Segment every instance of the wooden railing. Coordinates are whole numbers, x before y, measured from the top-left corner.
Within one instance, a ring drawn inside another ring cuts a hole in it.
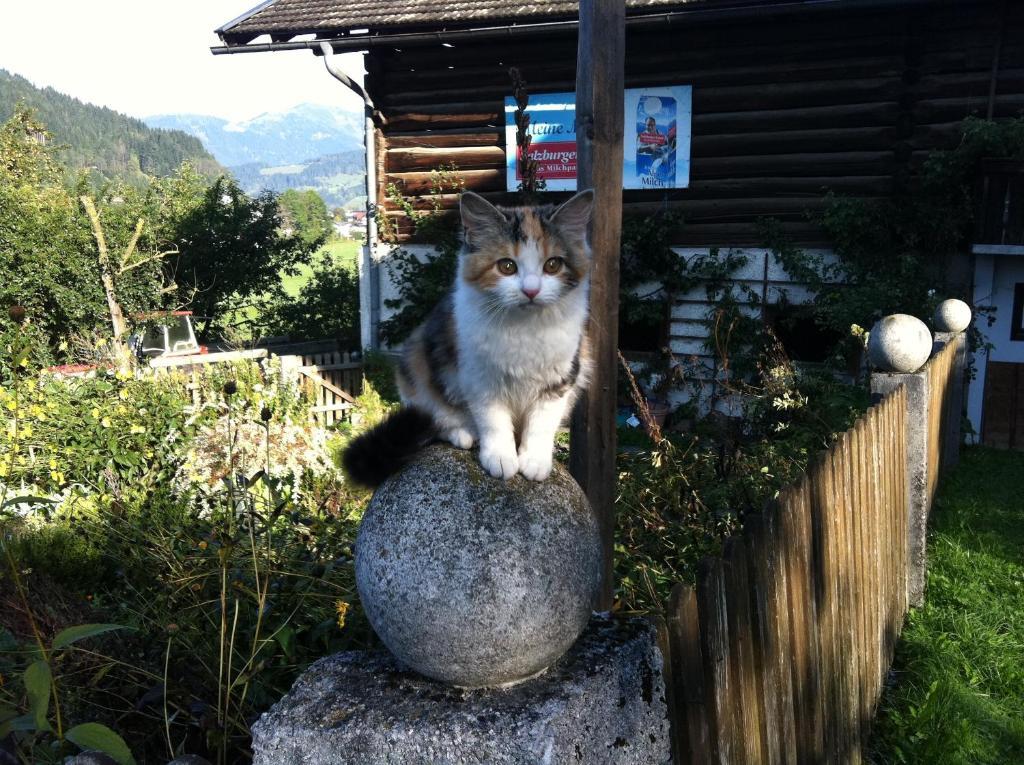
[[[800,482],[784,491],[766,511],[745,519],[743,531],[725,542],[722,555],[703,560],[694,586],[676,584],[663,618],[655,617],[665,659],[665,677],[673,728],[674,762],[695,765],[773,763],[861,763],[873,715],[908,607],[908,521],[907,390],[901,385],[867,411],[829,450],[817,456]],[[952,375],[958,374],[952,343],[936,355],[922,373],[930,376],[929,481],[933,494],[938,479]]]

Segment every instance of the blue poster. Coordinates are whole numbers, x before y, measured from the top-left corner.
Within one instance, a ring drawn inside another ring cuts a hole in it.
[[[626,89],[624,98],[623,187],[627,189],[655,189],[684,188],[689,185],[692,94],[691,85]],[[528,153],[538,164],[538,177],[544,179],[546,190],[575,190],[576,162],[575,102],[573,93],[531,95],[527,112],[531,118],[529,129],[532,141]],[[514,118],[516,105],[511,97],[505,101],[506,127],[506,189],[511,191],[518,189],[520,182]]]

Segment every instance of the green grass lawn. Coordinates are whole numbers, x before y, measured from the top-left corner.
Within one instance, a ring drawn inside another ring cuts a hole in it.
[[[341,263],[355,267],[362,247],[361,242],[347,239],[332,239],[319,252],[329,252],[335,264]],[[290,297],[297,297],[302,287],[309,279],[312,273],[312,268],[308,265],[302,265],[296,275],[282,277],[283,288]],[[316,261],[319,257],[319,253],[313,257]]]
[[[929,572],[925,605],[910,614],[897,650],[894,685],[883,695],[874,735],[872,757],[877,764],[904,763],[967,765],[1009,765],[1024,762],[1024,454],[976,447],[963,451],[961,464],[944,479],[933,511],[929,541]]]

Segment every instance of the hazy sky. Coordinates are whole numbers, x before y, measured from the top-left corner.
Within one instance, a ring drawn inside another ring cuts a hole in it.
[[[307,102],[358,107],[361,102],[326,72],[322,61],[309,50],[213,56],[209,47],[220,43],[213,30],[258,4],[256,0],[23,0],[0,0],[0,67],[25,77],[38,86],[51,86],[64,93],[138,117],[164,113],[201,113],[237,120]],[[352,76],[363,74],[361,54],[344,54],[342,67]]]

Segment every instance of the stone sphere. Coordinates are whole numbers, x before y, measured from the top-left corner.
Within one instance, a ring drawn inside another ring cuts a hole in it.
[[[400,661],[423,675],[457,686],[472,688],[509,684],[532,677],[563,656],[588,623],[600,584],[602,565],[600,533],[596,519],[582,490],[559,464],[545,482],[532,482],[518,475],[508,481],[492,478],[479,466],[476,452],[461,451],[445,445],[432,445],[378,488],[363,518],[356,541],[355,560],[356,583],[365,613],[380,639]]]
[[[972,311],[969,305],[963,301],[956,299],[946,299],[939,304],[934,315],[934,322],[936,330],[940,332],[950,332],[959,333],[967,329],[972,319]]]
[[[932,333],[924,322],[913,316],[905,314],[894,314],[881,318],[872,328],[868,343],[868,358],[873,367],[883,372],[910,373],[916,372],[929,358],[933,345]]]

